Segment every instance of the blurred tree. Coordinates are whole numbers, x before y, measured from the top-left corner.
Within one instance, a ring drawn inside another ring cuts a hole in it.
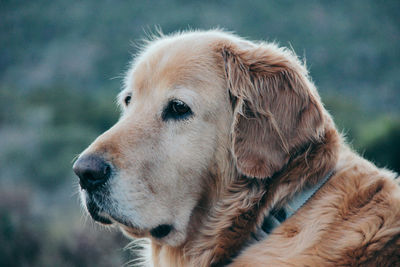
[[[364,156],[374,162],[380,167],[385,167],[393,170],[400,174],[400,121],[399,121],[388,124],[383,134],[378,137],[373,138],[366,146]]]

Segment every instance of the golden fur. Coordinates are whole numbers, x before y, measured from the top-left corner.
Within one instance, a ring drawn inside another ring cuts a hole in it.
[[[131,94],[133,104],[124,108],[123,115],[116,125],[96,140],[83,154],[102,154],[119,170],[111,185],[116,193],[108,196],[113,199],[115,212],[129,219],[129,225],[114,220],[128,236],[151,238],[151,261],[154,266],[272,266],[388,266],[400,265],[400,189],[394,173],[377,167],[359,156],[349,148],[338,133],[330,116],[324,108],[306,69],[293,52],[273,44],[249,42],[234,35],[218,31],[198,31],[158,37],[151,41],[134,61],[126,79],[125,88],[120,97],[121,103],[127,94]],[[267,239],[247,245],[251,236],[271,209],[282,206],[297,192],[305,186],[315,184],[332,170],[334,175],[298,212],[273,231]],[[194,111],[194,117],[185,122],[163,122],[159,119],[162,107],[170,97],[182,97]],[[150,236],[149,229],[167,221],[175,226],[175,230],[162,240]]]

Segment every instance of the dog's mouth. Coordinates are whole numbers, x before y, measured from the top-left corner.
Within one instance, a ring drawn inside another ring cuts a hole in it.
[[[161,224],[156,227],[146,230],[135,227],[130,223],[115,216],[113,216],[107,212],[94,201],[89,195],[87,198],[86,204],[88,212],[92,218],[94,220],[99,223],[107,226],[111,226],[115,223],[121,226],[125,230],[128,235],[132,235],[134,237],[142,237],[146,235],[146,232],[151,234],[152,238],[161,239],[167,236],[171,233],[174,228],[171,224]]]
[[[109,226],[115,223],[117,223],[122,224],[127,226],[131,226],[130,224],[119,218],[111,213],[107,207],[108,206],[104,201],[105,198],[104,195],[100,195],[99,193],[95,194],[91,194],[85,191],[86,207],[88,212],[92,218],[92,219],[101,224]]]
[[[97,202],[96,197],[95,197],[91,195],[87,195],[86,205],[88,212],[92,218],[92,219],[101,224],[109,226],[115,224],[119,224],[125,227],[133,228],[137,229],[132,224],[125,220],[119,217],[112,213],[107,209],[102,207],[104,206]]]
[[[100,215],[103,211],[94,201],[90,200],[88,201],[87,202],[87,209],[92,219],[102,224],[107,225],[111,225],[112,223],[112,221],[108,218],[102,215]]]

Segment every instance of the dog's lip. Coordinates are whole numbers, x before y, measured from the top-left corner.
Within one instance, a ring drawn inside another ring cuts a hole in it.
[[[159,225],[156,227],[146,229],[142,229],[135,227],[129,226],[125,224],[121,223],[119,223],[120,228],[129,236],[136,238],[149,237],[153,237],[154,239],[159,241],[168,236],[174,231],[174,227],[170,224],[163,224]]]
[[[93,220],[100,223],[104,225],[112,225],[113,223],[111,219],[109,217],[104,211],[102,207],[98,204],[93,195],[87,194],[86,195],[86,205],[88,213],[89,213]]]
[[[108,225],[117,224],[134,229],[138,229],[136,227],[127,221],[106,210],[102,207],[101,203],[99,203],[94,195],[89,195],[88,193],[87,198],[86,205],[88,213],[89,213],[93,220],[100,223],[104,225]]]
[[[87,204],[87,209],[92,218],[96,221],[105,225],[111,225],[112,223],[112,221],[108,218],[105,217],[99,214],[102,212],[102,211],[100,207],[93,201],[88,201]]]
[[[86,203],[87,210],[93,220],[107,226],[114,225],[112,224],[118,225],[129,235],[136,237],[142,237],[150,235],[156,239],[160,240],[169,235],[174,229],[173,224],[160,224],[154,227],[143,229],[139,227],[134,226],[132,223],[106,211],[99,205],[93,196],[88,196]]]
[[[172,225],[170,224],[162,224],[150,230],[150,233],[154,238],[161,239],[169,235],[172,231],[174,229]]]

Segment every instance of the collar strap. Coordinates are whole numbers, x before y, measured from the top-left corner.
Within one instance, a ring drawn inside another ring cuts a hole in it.
[[[330,171],[327,175],[316,184],[308,188],[304,188],[304,189],[296,193],[290,201],[283,207],[279,209],[273,209],[269,212],[268,216],[265,217],[261,228],[257,229],[253,236],[257,241],[267,238],[270,233],[277,227],[294,214],[303,206],[304,206],[313,195],[330,179],[333,174],[333,171]]]

